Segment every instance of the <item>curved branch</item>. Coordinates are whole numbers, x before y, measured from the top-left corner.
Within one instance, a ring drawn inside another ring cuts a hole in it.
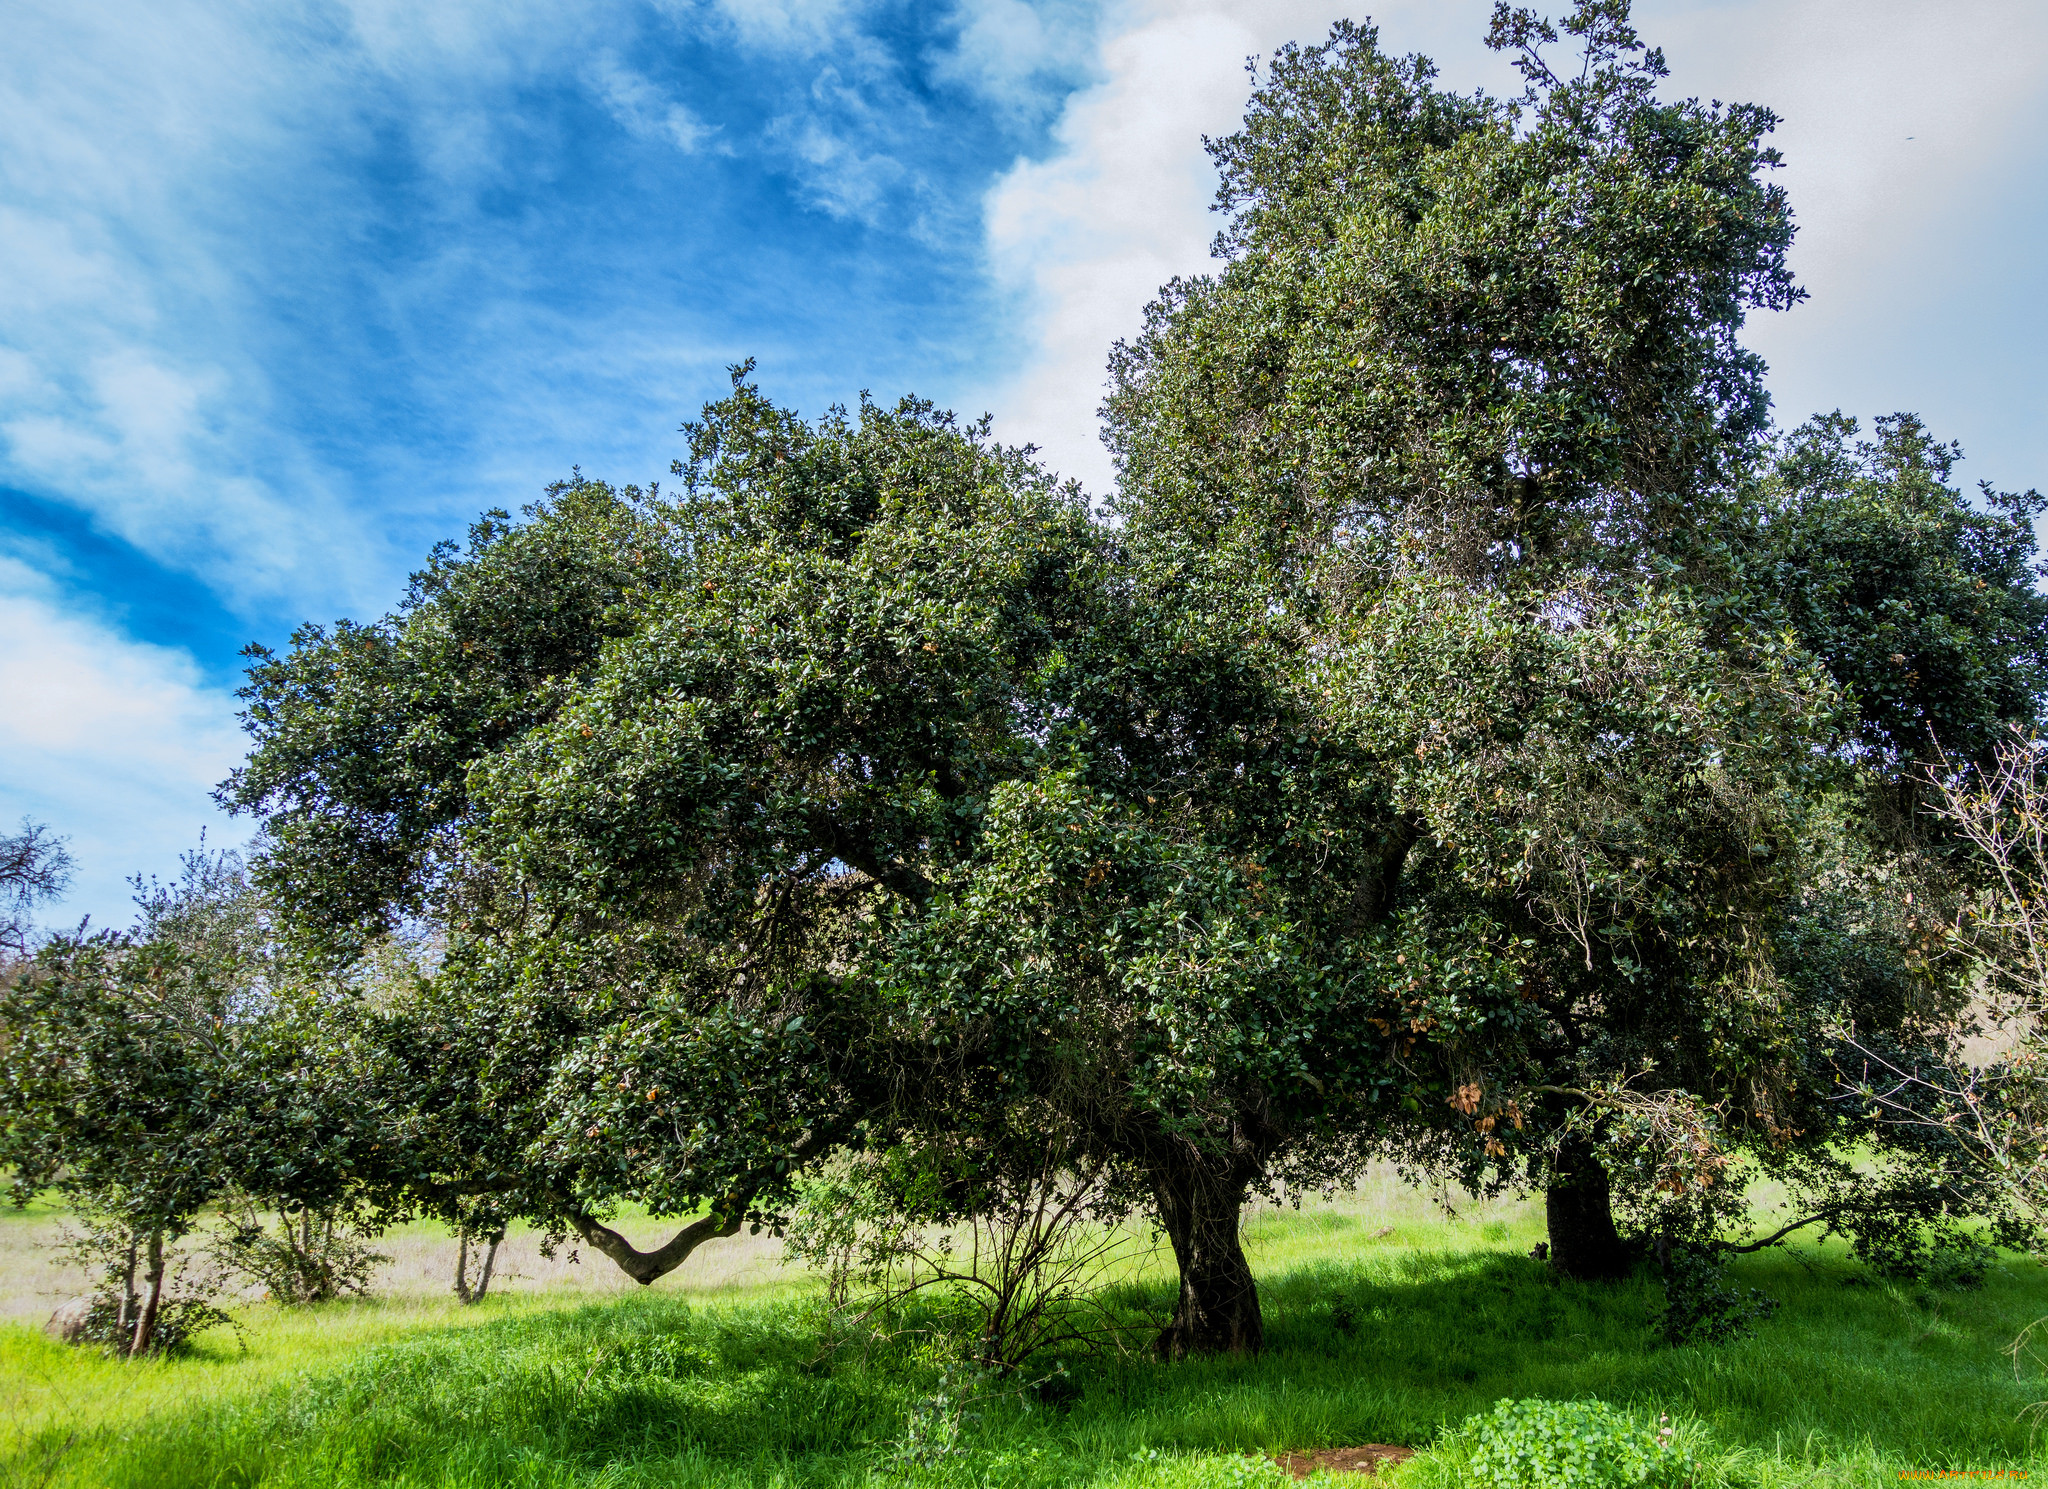
[[[1754,1242],[1739,1245],[1725,1242],[1715,1242],[1716,1249],[1729,1254],[1745,1254],[1755,1252],[1775,1244],[1790,1234],[1809,1226],[1832,1221],[1841,1213],[1839,1206],[1805,1218],[1787,1225],[1770,1235]]]
[[[756,1169],[748,1187],[731,1191],[714,1211],[682,1228],[669,1242],[649,1252],[638,1251],[627,1239],[592,1216],[579,1205],[567,1204],[561,1213],[584,1242],[610,1259],[632,1279],[646,1286],[679,1267],[705,1241],[732,1237],[738,1232],[756,1196],[771,1182],[768,1169]],[[828,1130],[808,1133],[792,1147],[784,1162],[792,1170],[827,1151],[833,1144]]]
[[[647,1286],[678,1267],[706,1240],[730,1237],[738,1232],[752,1197],[751,1192],[739,1199],[729,1214],[718,1210],[684,1227],[669,1242],[651,1251],[641,1252],[621,1235],[580,1209],[571,1209],[564,1215],[581,1239],[611,1260],[634,1281]]]

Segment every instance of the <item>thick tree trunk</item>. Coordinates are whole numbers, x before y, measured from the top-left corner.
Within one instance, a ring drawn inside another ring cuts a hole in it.
[[[1160,1221],[1173,1247],[1181,1278],[1175,1310],[1154,1346],[1162,1360],[1198,1354],[1256,1354],[1263,1348],[1263,1325],[1256,1285],[1240,1242],[1240,1217],[1250,1177],[1239,1162],[1186,1153],[1152,1164],[1152,1186]]]
[[[1577,1139],[1568,1141],[1560,1151],[1546,1195],[1550,1266],[1558,1275],[1578,1280],[1613,1280],[1629,1274],[1632,1262],[1617,1232],[1611,1213],[1608,1175],[1589,1143]]]
[[[165,1261],[162,1231],[151,1232],[147,1250],[147,1294],[143,1301],[128,1354],[132,1358],[139,1358],[147,1353],[152,1343],[161,1301],[165,1271]]]

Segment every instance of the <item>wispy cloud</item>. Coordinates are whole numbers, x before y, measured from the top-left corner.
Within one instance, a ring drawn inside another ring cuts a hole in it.
[[[5,563],[11,694],[39,700],[0,740],[0,821],[32,808],[113,874],[163,868],[210,814],[203,791],[233,757],[222,679],[243,636],[277,642],[294,621],[385,610],[424,550],[487,506],[518,506],[572,466],[626,481],[666,471],[680,419],[721,388],[724,365],[757,352],[777,394],[812,408],[867,386],[946,393],[987,356],[995,307],[978,263],[979,195],[996,172],[1040,146],[1064,84],[1044,45],[1007,73],[941,6],[705,0],[231,0],[17,0],[0,64],[0,556]],[[68,718],[105,746],[67,755],[48,732]]]
[[[1082,0],[1055,0],[1033,5],[1021,0],[959,0],[947,21],[948,41],[928,52],[936,78],[968,90],[992,107],[1035,122],[1048,108],[1059,106],[1073,87],[1090,77],[1096,68],[1102,7]]]
[[[593,88],[615,120],[632,133],[642,137],[663,137],[682,151],[692,152],[704,147],[717,133],[716,127],[707,124],[681,103],[673,100],[642,75],[621,64],[614,52],[599,51],[587,72]]]

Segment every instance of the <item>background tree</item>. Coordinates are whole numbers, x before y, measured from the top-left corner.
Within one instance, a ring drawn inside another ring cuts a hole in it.
[[[1750,585],[1779,600],[1802,645],[1820,658],[1856,711],[1851,736],[1856,763],[1887,792],[1892,822],[1909,816],[1927,786],[1930,763],[1988,765],[2013,726],[2031,726],[2048,695],[2048,596],[2039,591],[2034,522],[2048,507],[2038,492],[2002,493],[1983,482],[1975,507],[1948,483],[1959,448],[1937,442],[1917,417],[1904,413],[1878,419],[1872,440],[1859,440],[1857,422],[1838,413],[1813,418],[1783,442],[1765,483],[1763,532],[1748,545],[1759,574]]]
[[[1167,286],[1136,343],[1118,348],[1105,415],[1129,522],[1204,533],[1256,575],[1288,619],[1334,724],[1381,762],[1413,836],[1395,899],[1515,967],[1526,1016],[1443,1048],[1429,1110],[1408,1141],[1473,1178],[1533,1155],[1549,1190],[1554,1264],[1575,1276],[1612,1276],[1627,1267],[1583,1093],[1647,1079],[1744,1112],[1765,1131],[1779,1131],[1788,1015],[1768,946],[1770,925],[1791,889],[1812,745],[1829,729],[1825,680],[1768,633],[1725,634],[1688,584],[1702,566],[1691,527],[1726,507],[1769,432],[1761,363],[1736,340],[1746,312],[1797,301],[1784,257],[1793,233],[1762,108],[1659,99],[1664,63],[1630,28],[1626,4],[1595,0],[1562,23],[1581,55],[1568,71],[1552,69],[1559,27],[1500,5],[1488,41],[1513,55],[1529,87],[1517,102],[1442,93],[1426,60],[1387,57],[1370,29],[1339,25],[1320,48],[1284,47],[1263,74],[1240,131],[1210,147],[1222,176],[1217,273]]]
[[[18,833],[0,836],[0,955],[14,960],[31,955],[34,911],[41,905],[61,899],[69,884],[73,863],[64,839],[53,837],[46,826],[23,817]]]
[[[30,972],[0,997],[0,1025],[7,1033],[0,1068],[5,1110],[4,1153],[17,1205],[50,1188],[80,1210],[112,1220],[125,1237],[128,1266],[121,1288],[127,1354],[149,1353],[163,1301],[169,1248],[190,1230],[200,1209],[221,1191],[220,1173],[213,1138],[225,1067],[225,990],[172,947],[103,935],[85,940],[55,939],[43,948]]]
[[[272,980],[261,907],[251,899],[235,854],[199,851],[185,856],[178,880],[137,882],[138,918],[130,932],[50,938],[0,999],[0,1154],[17,1204],[51,1188],[114,1237],[113,1311],[127,1354],[142,1355],[156,1349],[174,1251],[206,1206],[225,1199],[331,1218],[354,1202],[353,1153],[363,1146],[357,1104],[316,1048],[317,1014]],[[184,1299],[179,1330],[211,1312],[194,1299]]]

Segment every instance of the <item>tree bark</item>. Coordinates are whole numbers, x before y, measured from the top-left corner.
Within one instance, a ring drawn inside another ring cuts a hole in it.
[[[1626,1276],[1632,1269],[1631,1259],[1619,1236],[1612,1217],[1608,1176],[1591,1144],[1582,1139],[1569,1139],[1560,1149],[1546,1194],[1546,1215],[1549,1239],[1549,1265],[1558,1275],[1577,1280],[1613,1280]]]
[[[1256,1284],[1240,1244],[1240,1217],[1250,1177],[1240,1161],[1184,1152],[1152,1163],[1152,1186],[1160,1221],[1172,1245],[1181,1277],[1175,1310],[1154,1346],[1160,1358],[1170,1360],[1197,1354],[1257,1354],[1263,1348],[1263,1324]]]
[[[143,1302],[128,1353],[131,1359],[146,1355],[152,1343],[161,1301],[165,1269],[163,1235],[161,1231],[152,1231],[147,1248],[147,1274],[148,1292]]]
[[[132,1336],[132,1330],[138,1309],[138,1300],[136,1288],[139,1242],[131,1230],[125,1257],[122,1297],[117,1320],[117,1329],[123,1334]]]
[[[574,1203],[565,1204],[561,1213],[581,1239],[642,1285],[649,1285],[681,1265],[702,1242],[737,1235],[756,1196],[770,1179],[768,1169],[755,1178],[737,1183],[710,1214],[682,1228],[667,1244],[645,1253]],[[834,1140],[829,1132],[811,1132],[793,1146],[783,1163],[791,1172],[830,1149]]]
[[[566,1216],[583,1241],[604,1255],[635,1281],[647,1286],[681,1265],[702,1241],[736,1235],[743,1222],[749,1196],[739,1201],[729,1216],[716,1212],[684,1227],[668,1243],[648,1253],[637,1250],[624,1237],[582,1211],[572,1211]]]
[[[502,1240],[502,1234],[490,1237],[479,1268],[477,1281],[473,1289],[469,1280],[469,1259],[471,1234],[465,1226],[458,1228],[458,1251],[454,1290],[460,1302],[466,1306],[479,1302],[486,1296],[494,1267],[496,1253]]]
[[[492,1236],[490,1240],[480,1271],[474,1299],[480,1301],[486,1296],[491,1282],[497,1252],[503,1236]]]

